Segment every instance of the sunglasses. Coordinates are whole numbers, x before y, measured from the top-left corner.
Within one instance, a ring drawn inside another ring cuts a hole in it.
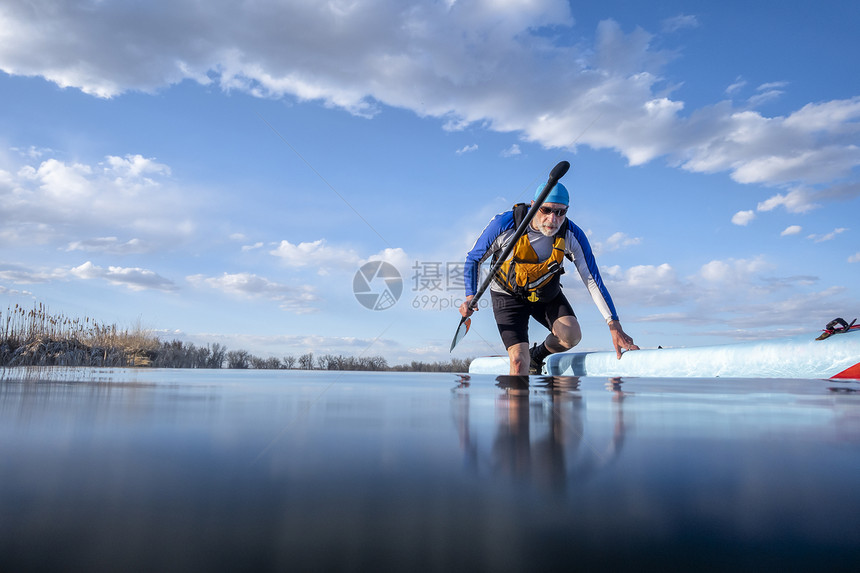
[[[539,209],[540,213],[544,215],[548,215],[553,214],[559,217],[564,217],[569,209],[567,208],[554,209],[542,205]]]

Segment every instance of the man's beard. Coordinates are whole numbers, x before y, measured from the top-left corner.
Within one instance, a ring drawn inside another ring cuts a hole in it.
[[[558,231],[560,229],[561,223],[555,225],[538,225],[538,231],[542,234],[547,237],[553,237]]]

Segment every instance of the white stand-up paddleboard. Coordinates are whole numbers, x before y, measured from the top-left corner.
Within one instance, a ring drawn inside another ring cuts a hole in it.
[[[722,377],[745,378],[831,378],[860,379],[860,328],[829,336],[823,340],[816,340],[815,334],[784,339],[700,347],[642,350],[625,352],[619,361],[615,352],[569,352],[550,355],[545,361],[543,374],[555,376],[645,377]],[[503,375],[509,373],[509,360],[507,356],[476,357],[470,364],[469,373]]]

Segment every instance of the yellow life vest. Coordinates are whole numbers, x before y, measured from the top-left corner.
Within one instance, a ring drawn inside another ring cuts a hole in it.
[[[550,299],[556,295],[559,289],[557,277],[563,272],[562,264],[565,254],[567,225],[566,220],[555,236],[551,255],[545,260],[538,263],[538,256],[531,244],[527,232],[520,237],[515,245],[510,258],[504,262],[496,273],[495,280],[505,290],[510,293],[521,297],[531,302],[537,302]]]

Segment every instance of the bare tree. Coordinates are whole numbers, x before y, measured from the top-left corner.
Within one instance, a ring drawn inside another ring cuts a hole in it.
[[[210,353],[206,363],[206,368],[222,368],[226,357],[227,350],[226,346],[217,343],[212,344]]]
[[[313,360],[313,354],[308,352],[307,354],[301,355],[298,359],[299,368],[306,370],[312,370],[314,361]]]
[[[250,365],[250,356],[248,352],[244,350],[238,350],[236,351],[231,351],[227,352],[227,356],[228,368],[235,369],[247,369]]]

